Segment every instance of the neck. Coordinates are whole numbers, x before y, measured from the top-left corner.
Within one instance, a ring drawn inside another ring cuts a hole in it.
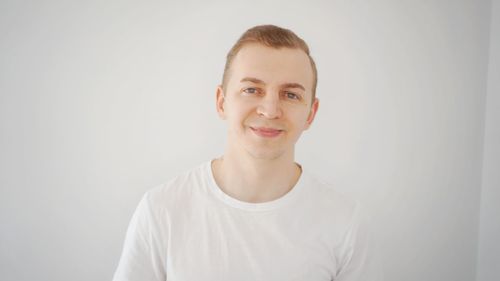
[[[301,173],[301,167],[293,161],[293,155],[284,155],[275,159],[257,159],[251,156],[243,157],[229,153],[225,153],[223,157],[217,159],[212,162],[212,167],[215,180],[220,188],[228,195],[241,201],[255,203],[268,202],[280,198],[292,189],[300,177]]]

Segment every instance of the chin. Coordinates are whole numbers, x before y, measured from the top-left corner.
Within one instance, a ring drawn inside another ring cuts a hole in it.
[[[261,160],[274,160],[279,158],[284,155],[286,151],[282,149],[270,149],[250,147],[250,148],[246,149],[247,151],[253,158]]]

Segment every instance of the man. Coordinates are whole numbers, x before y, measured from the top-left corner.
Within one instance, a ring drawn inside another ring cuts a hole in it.
[[[211,280],[215,281],[256,280],[324,280],[361,281],[378,280],[369,255],[369,242],[361,217],[359,203],[337,193],[329,186],[317,180],[294,161],[294,147],[302,132],[310,127],[318,110],[319,101],[315,96],[317,76],[316,67],[305,42],[289,30],[270,25],[252,27],[245,32],[228,54],[222,84],[216,89],[216,106],[218,114],[228,125],[227,145],[223,156],[208,162],[146,193],[136,210],[129,226],[121,259],[114,277],[114,281],[131,280]]]

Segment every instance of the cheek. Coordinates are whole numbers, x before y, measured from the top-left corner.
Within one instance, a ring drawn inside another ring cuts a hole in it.
[[[253,112],[255,112],[254,108],[249,104],[243,103],[238,103],[240,104],[235,104],[228,113],[231,115],[231,119],[235,122],[240,122],[240,123],[252,115]]]
[[[235,132],[237,132],[241,131],[245,128],[248,118],[249,115],[247,111],[243,111],[242,107],[237,109],[233,109],[235,110],[228,112],[227,118],[229,129]]]
[[[299,110],[295,110],[297,111],[293,111],[289,112],[288,116],[290,123],[294,128],[295,129],[303,129],[307,121],[309,111]]]

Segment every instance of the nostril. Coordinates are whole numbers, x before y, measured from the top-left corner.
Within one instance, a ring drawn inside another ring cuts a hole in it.
[[[279,110],[275,111],[268,111],[262,110],[264,111],[259,111],[258,114],[267,118],[277,118],[281,116],[281,112]]]
[[[260,115],[264,116],[268,118],[277,118],[281,116],[282,114],[281,108],[279,104],[279,103],[274,102],[270,102],[268,103],[262,104],[262,105],[258,107],[257,112]]]

